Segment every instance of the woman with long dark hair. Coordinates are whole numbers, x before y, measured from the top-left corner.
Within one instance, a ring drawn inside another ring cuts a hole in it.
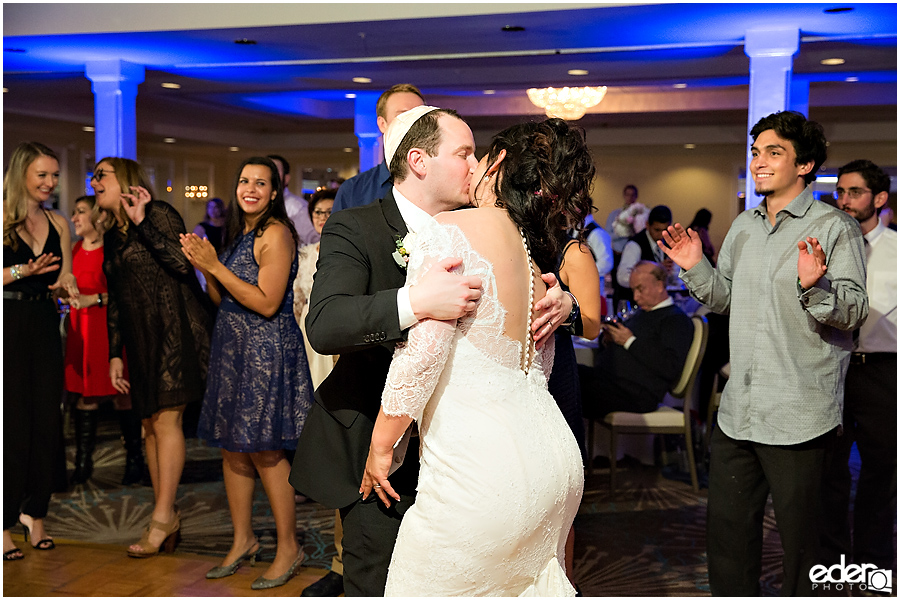
[[[19,145],[11,155],[3,184],[3,314],[5,347],[3,353],[4,475],[3,544],[4,560],[20,560],[25,556],[13,543],[9,530],[19,522],[36,550],[49,550],[56,547],[42,524],[49,508],[54,461],[61,442],[61,421],[60,402],[63,386],[63,356],[55,297],[73,298],[79,293],[72,269],[70,233],[65,218],[44,208],[59,180],[59,163],[53,151],[42,143],[28,142]]]
[[[218,258],[211,242],[194,234],[181,236],[182,252],[207,280],[210,297],[219,307],[212,342],[209,378],[197,434],[211,446],[221,448],[225,486],[234,530],[233,545],[221,564],[207,572],[208,579],[232,576],[247,557],[253,562],[261,547],[252,527],[252,508],[256,473],[260,476],[274,514],[277,534],[276,557],[268,569],[251,584],[252,589],[266,589],[283,585],[298,571],[304,556],[297,542],[294,491],[287,480],[291,469],[284,450],[294,450],[312,400],[312,389],[302,335],[293,314],[293,293],[290,285],[298,273],[297,234],[287,216],[277,168],[269,158],[253,157],[241,164],[228,211],[226,248]]]
[[[589,192],[595,170],[582,133],[558,118],[514,126],[497,135],[474,173],[469,191],[475,209],[443,213],[417,233],[409,255],[407,283],[415,284],[433,263],[448,257],[462,257],[461,273],[481,276],[484,292],[475,311],[454,322],[423,320],[410,329],[408,342],[394,354],[373,433],[361,491],[366,498],[373,490],[385,505],[400,498],[388,480],[394,445],[414,419],[419,425],[421,465],[415,504],[405,513],[392,557],[385,594],[405,596],[575,595],[564,571],[565,541],[581,499],[583,480],[581,454],[572,432],[547,388],[554,346],[553,342],[536,349],[531,333],[533,303],[547,292],[540,274],[553,272],[560,252],[558,230],[562,222],[582,222],[591,207]]]
[[[110,380],[118,392],[131,394],[133,412],[142,420],[145,437],[145,455],[153,487],[155,502],[149,524],[140,541],[127,548],[129,556],[140,558],[157,555],[161,547],[168,552],[174,551],[180,534],[180,515],[175,504],[177,489],[185,462],[186,449],[182,421],[186,404],[202,400],[209,354],[209,333],[212,322],[212,309],[198,282],[192,266],[180,250],[179,235],[185,233],[185,225],[180,215],[170,204],[154,199],[148,176],[137,162],[126,158],[108,157],[99,161],[95,168],[92,183],[99,206],[113,214],[116,223],[104,234],[104,269],[109,287],[109,303],[107,314]],[[127,350],[129,378],[124,375],[123,348]]]

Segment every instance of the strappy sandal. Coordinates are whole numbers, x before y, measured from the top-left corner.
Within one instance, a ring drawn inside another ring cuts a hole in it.
[[[138,544],[142,550],[136,551],[129,548],[127,552],[129,556],[137,558],[144,558],[158,555],[161,550],[167,553],[173,553],[180,539],[180,514],[176,511],[171,523],[164,523],[151,519],[150,525],[146,528]],[[161,530],[167,534],[160,546],[154,547],[149,540],[150,533],[152,529]]]
[[[3,561],[13,561],[20,560],[24,559],[24,555],[19,548],[14,548],[4,552],[3,555]]]
[[[55,544],[52,538],[47,537],[42,539],[36,544],[32,544],[32,548],[39,550],[51,550],[55,548]],[[31,535],[31,530],[25,523],[21,521],[21,515],[18,522],[22,525],[25,541],[30,543],[29,538],[33,539]],[[8,559],[12,561],[17,559]]]

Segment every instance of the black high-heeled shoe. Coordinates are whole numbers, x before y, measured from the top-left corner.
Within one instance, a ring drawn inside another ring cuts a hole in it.
[[[36,545],[32,544],[32,548],[39,550],[51,550],[55,548],[55,543],[51,538],[47,537],[40,540]],[[25,541],[30,543],[29,540],[32,537],[30,528],[25,523],[21,521],[21,515],[19,521],[23,528]],[[4,553],[4,560],[16,560],[18,559],[7,559]]]

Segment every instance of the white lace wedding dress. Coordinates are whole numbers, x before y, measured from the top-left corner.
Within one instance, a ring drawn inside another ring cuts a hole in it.
[[[381,406],[388,415],[409,415],[417,421],[421,440],[421,468],[416,501],[403,518],[389,570],[385,596],[575,596],[563,570],[565,541],[582,497],[583,473],[577,442],[547,388],[553,353],[552,344],[536,355],[503,333],[506,313],[498,298],[493,266],[475,251],[458,226],[434,223],[419,233],[411,251],[408,281],[414,284],[433,262],[452,256],[464,258],[462,272],[483,278],[483,295],[476,310],[453,326],[445,322],[423,321],[410,331],[408,342],[394,354]]]

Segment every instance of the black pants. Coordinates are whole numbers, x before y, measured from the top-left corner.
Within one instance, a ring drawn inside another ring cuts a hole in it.
[[[63,385],[63,356],[59,328],[60,320],[53,301],[37,301],[3,300],[4,337],[3,370],[3,451],[4,481],[3,529],[9,529],[16,524],[20,511],[38,519],[46,516],[53,485],[54,463],[61,440],[61,405]]]
[[[655,398],[651,395],[634,396],[629,391],[618,385],[615,379],[600,376],[597,369],[579,364],[578,369],[582,398],[583,416],[601,421],[609,413],[619,411],[641,413],[647,413],[655,411],[664,397]]]
[[[370,494],[366,501],[361,500],[340,510],[343,529],[342,550],[344,589],[346,597],[375,596],[384,596],[387,574],[402,517],[415,501],[415,489],[418,478],[418,438],[412,438],[410,442],[403,465],[389,477],[392,485],[402,498],[399,504],[393,501],[390,509],[386,508],[375,493]]]
[[[808,571],[819,561],[817,517],[822,470],[826,447],[834,436],[834,431],[797,445],[783,446],[768,445],[731,439],[717,427],[712,435],[707,524],[707,548],[710,589],[713,596],[759,596],[763,535],[763,517],[768,496],[771,491],[777,525],[784,553],[782,595],[813,595]]]
[[[883,569],[892,569],[896,550],[894,546],[893,525],[896,521],[897,425],[897,361],[894,355],[881,355],[865,364],[851,364],[846,378],[843,426],[843,434],[837,438],[833,451],[826,454],[826,469],[823,482],[823,514],[821,523],[822,565],[838,564],[841,554],[846,555],[846,562],[855,564],[872,563]],[[851,490],[851,476],[848,463],[854,441],[859,451],[861,464],[853,515],[853,540],[852,547],[848,513]]]

